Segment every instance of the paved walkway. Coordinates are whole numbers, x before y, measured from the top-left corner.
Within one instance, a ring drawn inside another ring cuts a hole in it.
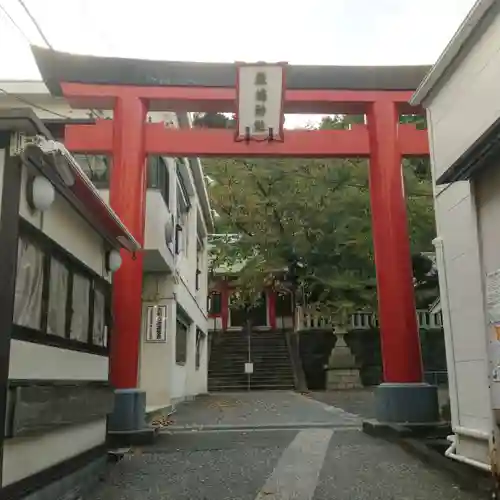
[[[361,422],[360,417],[336,407],[330,406],[314,400],[309,400],[305,397],[293,392],[283,392],[269,391],[267,392],[230,393],[215,393],[201,397],[194,401],[180,405],[173,417],[173,425],[166,430],[175,431],[191,429],[220,430],[228,428],[243,428],[250,429],[254,428],[313,427],[360,426]]]
[[[368,436],[359,431],[360,417],[294,393],[282,392],[238,394],[216,394],[179,406],[174,425],[160,435],[159,442],[150,448],[138,450],[113,467],[106,482],[87,500],[316,500],[477,500],[476,494],[461,491],[445,476],[428,468],[395,445]]]

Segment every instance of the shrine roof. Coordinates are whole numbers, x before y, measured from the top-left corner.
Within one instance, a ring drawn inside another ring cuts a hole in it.
[[[53,95],[61,95],[61,82],[142,86],[190,86],[213,87],[234,87],[236,79],[236,68],[233,63],[178,62],[78,55],[32,46],[32,51],[44,81]],[[360,90],[415,90],[431,67],[425,65],[413,66],[326,66],[288,65],[286,69],[287,88],[309,90],[317,89]]]

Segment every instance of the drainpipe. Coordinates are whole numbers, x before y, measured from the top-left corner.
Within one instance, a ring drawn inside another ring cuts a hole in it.
[[[447,438],[451,443],[450,447],[444,452],[446,457],[468,465],[487,472],[491,472],[491,465],[486,464],[473,459],[468,458],[464,456],[456,454],[456,435],[452,435]]]

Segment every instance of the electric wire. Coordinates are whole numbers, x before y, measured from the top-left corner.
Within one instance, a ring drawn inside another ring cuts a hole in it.
[[[42,38],[48,47],[52,50],[54,50],[53,47],[45,35],[41,27],[24,2],[24,0],[18,0],[18,2],[22,7],[36,28]]]
[[[37,104],[30,101],[20,96],[10,92],[0,87],[0,92],[21,102],[39,110],[50,113],[61,118],[68,120],[73,120],[73,118],[55,111],[49,109]]]
[[[53,51],[54,49],[36,19],[30,11],[23,0],[18,0],[18,2],[22,7],[36,28],[42,38],[48,47]],[[65,116],[53,111],[47,109],[23,99],[11,93],[10,95],[23,102],[39,109],[67,119],[72,119],[69,117]],[[1,3],[0,8],[12,23],[21,33],[28,43],[31,45],[31,42],[26,34],[2,5]],[[92,116],[97,119],[101,118],[95,110],[91,108],[89,111]],[[0,89],[4,93],[8,94],[4,89]]]
[[[31,45],[31,42],[29,38],[24,31],[14,19],[3,5],[0,2],[0,10],[3,12],[6,17],[12,24],[20,33],[27,42]]]

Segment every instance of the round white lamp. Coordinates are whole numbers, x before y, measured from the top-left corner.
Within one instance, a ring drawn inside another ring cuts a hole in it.
[[[113,272],[117,271],[120,267],[122,263],[122,259],[119,251],[115,250],[112,250],[108,252],[107,257],[107,267],[109,271]]]
[[[46,178],[42,176],[35,176],[29,184],[27,194],[28,202],[32,209],[42,211],[46,211],[51,206],[55,199],[55,189],[51,182]]]

